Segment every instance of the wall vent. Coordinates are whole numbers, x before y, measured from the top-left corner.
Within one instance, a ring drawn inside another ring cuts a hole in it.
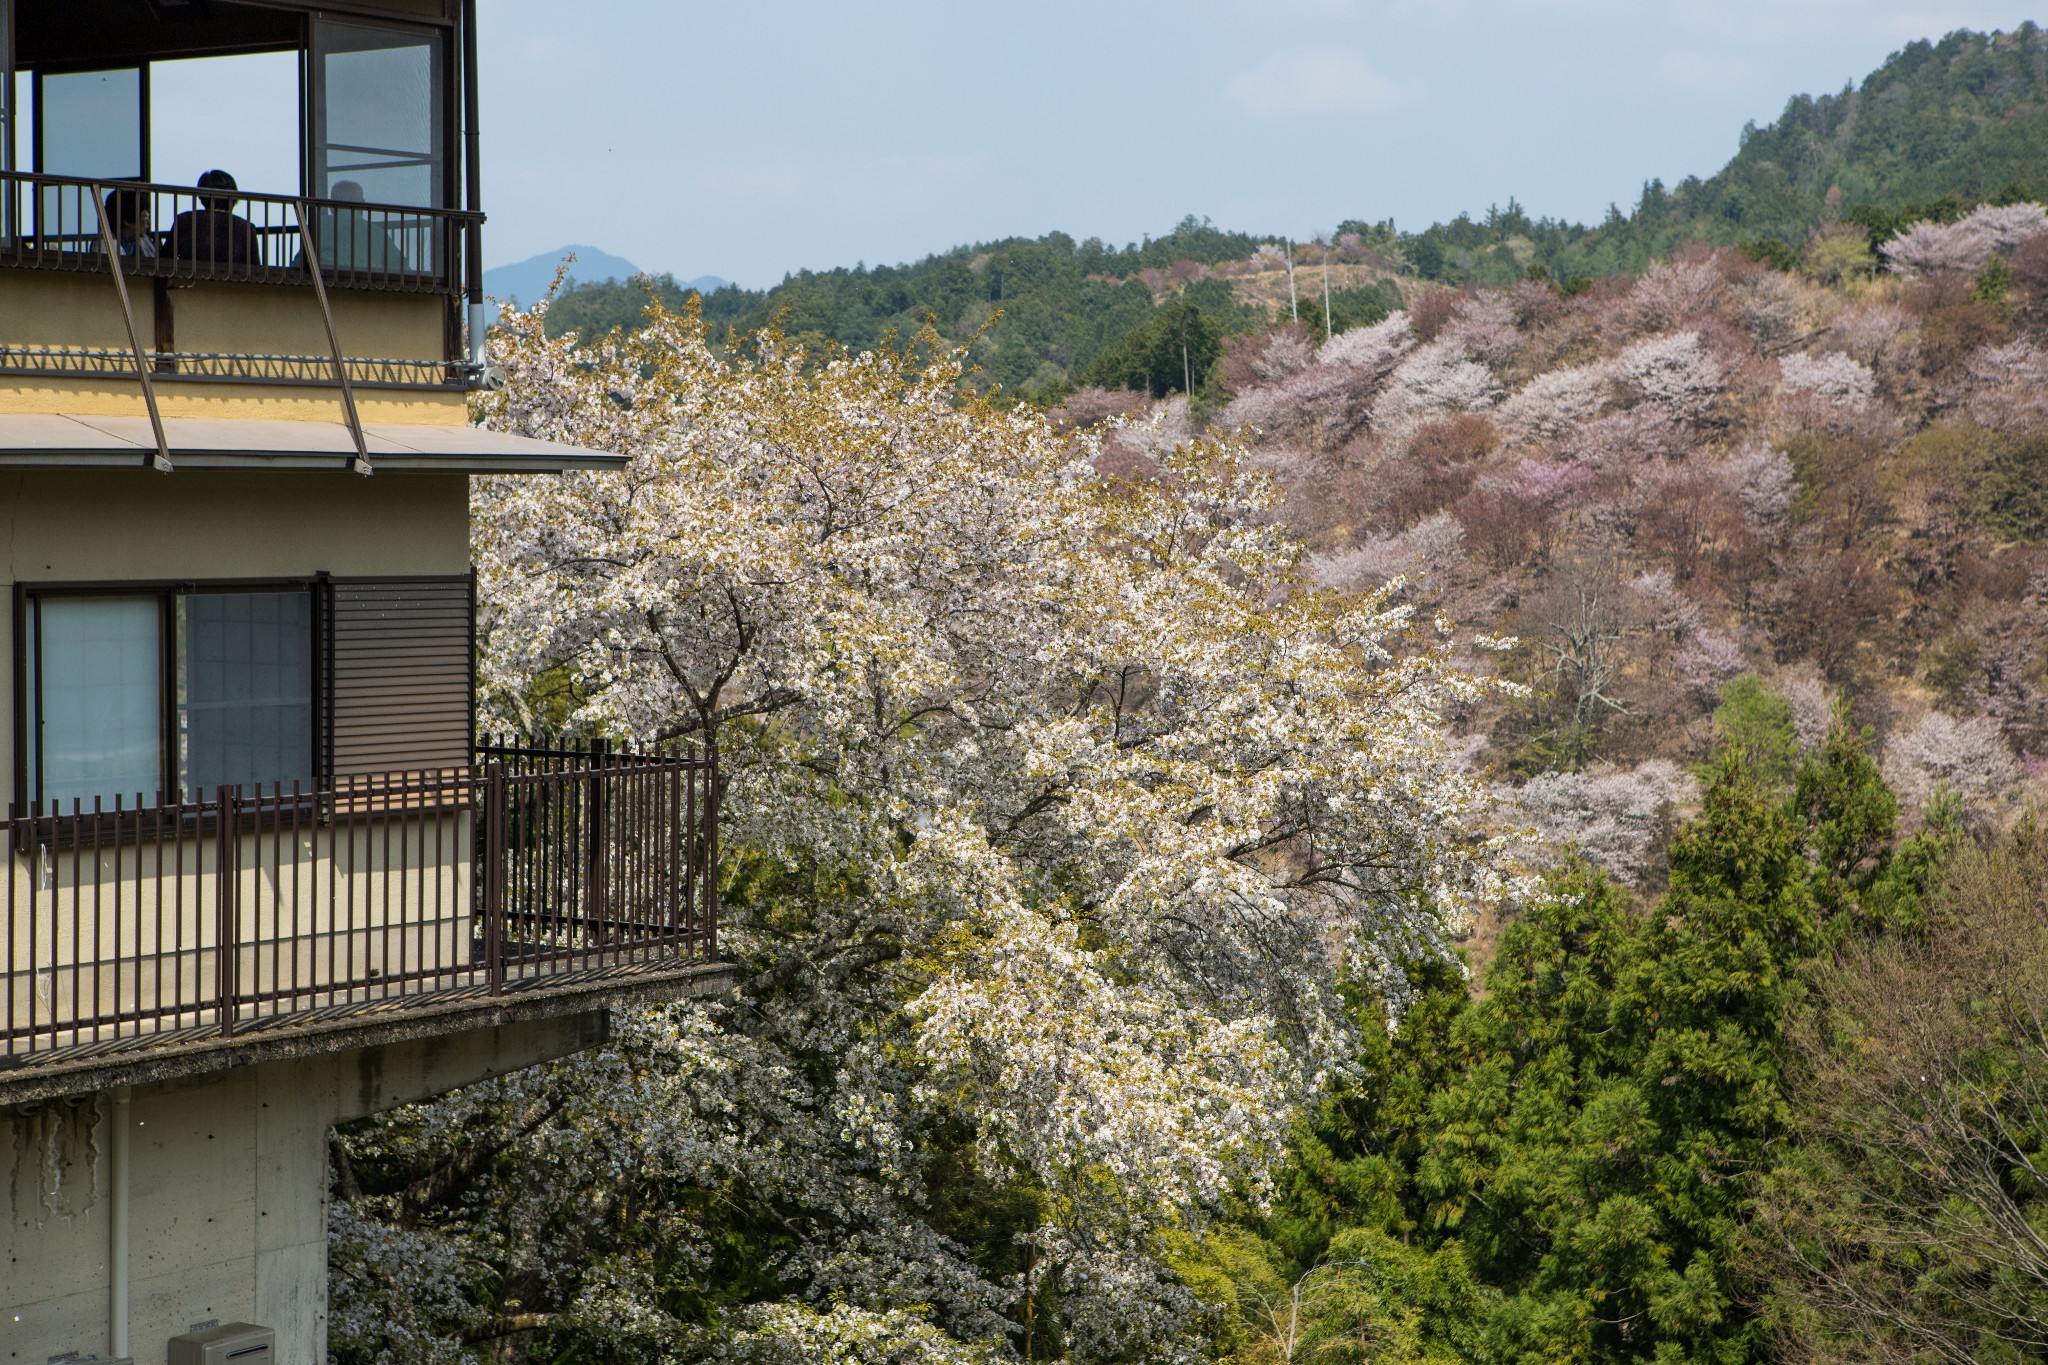
[[[275,1331],[267,1327],[237,1322],[174,1337],[169,1342],[168,1365],[273,1365],[275,1358]]]

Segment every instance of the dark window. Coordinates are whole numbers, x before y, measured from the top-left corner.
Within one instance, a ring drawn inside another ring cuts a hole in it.
[[[314,731],[313,606],[308,592],[189,593],[176,597],[178,651],[176,689],[179,786],[188,791],[211,790],[226,784],[254,785],[312,779]]]
[[[155,801],[160,793],[206,799],[222,784],[313,788],[372,775],[460,768],[470,763],[473,734],[473,585],[467,575],[184,585],[23,585],[16,636],[21,679],[18,799],[36,802]]]
[[[315,780],[314,597],[302,588],[111,592],[37,590],[26,594],[24,775],[32,801],[152,801],[182,790],[195,798],[225,784],[308,783]]]

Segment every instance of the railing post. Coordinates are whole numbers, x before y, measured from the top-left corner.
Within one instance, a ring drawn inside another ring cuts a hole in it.
[[[503,761],[494,758],[486,764],[484,796],[484,866],[481,870],[486,960],[490,994],[503,994],[505,972],[504,916],[506,845],[506,775]]]
[[[721,789],[715,731],[707,726],[705,756],[706,795],[704,805],[705,836],[704,929],[704,959],[715,962],[717,956],[717,935],[719,908],[718,871],[718,838]]]
[[[603,930],[608,902],[606,876],[612,860],[608,857],[609,829],[608,795],[604,772],[608,765],[609,747],[606,740],[598,737],[590,746],[587,763],[588,799],[588,830],[586,850],[586,878],[587,898],[584,910],[586,925],[600,933],[600,944],[610,937]]]
[[[20,851],[21,819],[18,803],[10,802],[8,808],[6,873],[8,881],[7,902],[7,983],[5,995],[6,1041],[4,1055],[12,1055],[16,1049],[17,1010],[15,980],[26,965],[29,996],[29,1038],[33,1039],[34,1003],[33,919],[31,923],[30,955],[26,960],[21,954],[18,938],[22,915],[16,899],[24,871],[15,866],[16,856]],[[35,912],[34,885],[30,883],[30,916]]]
[[[216,985],[217,1007],[222,1037],[231,1037],[235,1033],[238,965],[239,786],[223,785],[216,789]]]

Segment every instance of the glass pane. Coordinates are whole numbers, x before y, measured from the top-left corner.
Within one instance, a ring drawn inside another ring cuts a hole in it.
[[[193,187],[207,170],[222,169],[233,175],[241,191],[287,195],[300,193],[299,58],[295,51],[153,62],[149,79],[151,179],[162,184]]]
[[[315,26],[312,134],[314,161],[311,190],[316,197],[415,207],[443,207],[444,136],[441,43],[439,35],[320,20]]]
[[[12,39],[11,0],[0,0],[0,171],[14,170],[14,132],[13,105],[15,85],[11,47]]]
[[[34,726],[39,742],[42,799],[90,803],[93,797],[154,800],[160,786],[160,603],[155,597],[42,598],[37,607],[40,638],[36,685],[41,710]]]
[[[139,67],[113,70],[43,75],[37,114],[44,173],[85,178],[139,179],[143,176],[142,121],[142,81]]]
[[[140,67],[110,70],[51,74],[40,77],[36,114],[41,170],[44,174],[82,178],[140,180],[144,174],[142,101],[143,79]],[[50,245],[82,250],[99,249],[97,213],[90,194],[63,187],[47,187],[41,191],[37,231]]]
[[[308,592],[193,594],[178,598],[179,640],[177,691],[181,780],[188,791],[208,791],[230,782],[252,789],[259,784],[311,782],[313,775],[312,607]]]

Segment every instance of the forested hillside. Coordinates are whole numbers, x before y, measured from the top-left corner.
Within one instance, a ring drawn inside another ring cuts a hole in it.
[[[1505,285],[1533,270],[1570,283],[1643,268],[1687,241],[1740,245],[1789,264],[1813,250],[1814,233],[1845,222],[1876,242],[1904,220],[1953,215],[1985,199],[2018,199],[2048,184],[2048,33],[2028,23],[2008,35],[1957,34],[1907,46],[1862,82],[1837,94],[1794,97],[1776,123],[1746,130],[1739,153],[1715,176],[1645,186],[1633,210],[1592,226],[1531,219],[1516,203],[1414,232],[1360,219],[1333,226],[1327,246],[1217,228],[1191,217],[1163,236],[1119,248],[1057,232],[957,248],[912,264],[798,272],[767,291],[722,288],[701,300],[707,320],[747,335],[775,320],[791,337],[867,350],[892,333],[904,339],[930,317],[950,342],[979,337],[974,354],[985,381],[1042,402],[1057,401],[1069,386],[1116,379],[1098,366],[1121,342],[1126,352],[1149,344],[1139,333],[1170,300],[1199,309],[1201,330],[1221,337],[1271,320],[1290,295],[1283,261],[1291,256],[1303,319],[1321,322],[1324,266],[1334,265],[1332,321],[1336,328],[1377,320],[1425,282]],[[578,284],[557,301],[549,326],[591,334],[635,321],[647,293],[627,281]],[[672,308],[687,291],[664,276],[651,287]],[[1208,376],[1196,369],[1188,379],[1200,391]],[[1156,387],[1184,387],[1176,372]]]
[[[2048,970],[2048,909],[2036,823],[2048,779],[2048,330],[2048,211],[2029,203],[1913,225],[1884,244],[1885,268],[1830,283],[1705,246],[1567,297],[1549,283],[1431,293],[1415,310],[1323,343],[1288,325],[1236,342],[1218,372],[1233,394],[1212,422],[1259,432],[1253,458],[1288,491],[1280,513],[1313,548],[1308,574],[1340,592],[1367,592],[1393,578],[1416,608],[1518,636],[1499,668],[1527,690],[1475,703],[1464,719],[1504,811],[1557,851],[1549,891],[1466,944],[1485,991],[1421,958],[1414,965],[1421,995],[1355,1095],[1344,1091],[1298,1132],[1287,1196],[1196,1257],[1187,1273],[1236,1312],[1238,1359],[1274,1359],[1274,1305],[1314,1360],[1369,1339],[1403,1360],[1636,1360],[2036,1359],[2048,1341],[2048,1266],[2023,1249],[2048,1214],[2031,1173],[2048,1131],[2048,1042],[2021,996]],[[1134,409],[1131,399],[1087,391],[1068,400],[1069,421]],[[1175,398],[1153,420],[1188,421]]]

